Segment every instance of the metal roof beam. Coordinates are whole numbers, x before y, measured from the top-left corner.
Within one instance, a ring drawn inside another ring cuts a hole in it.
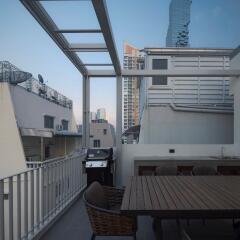
[[[122,70],[122,76],[125,77],[148,77],[159,76],[178,77],[239,77],[240,75],[240,69],[220,70],[212,70],[201,69],[197,70]],[[115,71],[111,70],[93,70],[89,71],[89,76],[92,77],[115,77],[116,75]]]
[[[65,50],[69,48],[69,44],[65,37],[60,33],[56,33],[56,30],[58,30],[57,26],[49,15],[44,8],[40,2],[34,1],[24,0],[20,0],[21,2],[30,13],[37,21],[53,40],[69,59],[83,75],[87,75],[88,73],[87,69],[84,65],[83,63],[75,52],[67,51]]]
[[[101,44],[91,43],[93,44],[84,43],[78,44],[79,43],[75,44],[69,44],[68,49],[65,49],[67,50],[69,49],[71,51],[88,52],[107,52],[108,50],[106,44]]]
[[[111,63],[107,64],[109,63],[87,63],[83,65],[86,66],[113,66],[113,64]]]
[[[56,33],[102,33],[101,29],[58,29],[60,30],[55,30]]]
[[[92,0],[93,8],[94,6],[95,12],[97,17],[107,46],[113,65],[116,73],[116,75],[121,75],[121,67],[116,48],[115,43],[113,37],[112,30],[111,26],[107,9],[106,2],[105,0]]]

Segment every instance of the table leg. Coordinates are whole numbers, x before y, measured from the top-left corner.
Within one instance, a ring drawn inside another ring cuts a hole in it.
[[[155,238],[158,240],[163,240],[163,234],[162,223],[162,219],[158,217],[154,217],[153,220],[153,229],[155,234]]]
[[[178,231],[178,233],[179,239],[184,240],[191,240],[190,236],[189,236],[182,225],[180,220],[178,219],[176,220]]]

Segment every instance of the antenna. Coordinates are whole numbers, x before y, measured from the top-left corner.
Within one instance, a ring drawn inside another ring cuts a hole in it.
[[[44,84],[44,82],[43,78],[41,74],[38,74],[38,78],[40,83],[43,84]]]

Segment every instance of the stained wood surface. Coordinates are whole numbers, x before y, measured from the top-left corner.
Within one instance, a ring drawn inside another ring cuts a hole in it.
[[[240,176],[135,176],[130,179],[126,188],[121,208],[122,213],[133,215],[145,215],[158,216],[164,218],[225,218],[240,217]]]

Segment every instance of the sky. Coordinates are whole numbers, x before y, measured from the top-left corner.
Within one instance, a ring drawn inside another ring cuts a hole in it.
[[[40,72],[47,84],[66,96],[72,99],[74,104],[74,111],[78,124],[82,121],[82,76],[30,14],[22,5],[19,0],[0,0],[0,60],[5,60],[9,61],[21,69],[30,72],[36,77]],[[123,58],[123,43],[125,41],[141,49],[145,47],[165,47],[165,40],[167,32],[169,16],[169,8],[170,0],[106,0],[118,53],[121,63]],[[191,8],[190,39],[190,43],[191,47],[219,47],[236,48],[240,43],[240,30],[239,26],[240,18],[240,0],[193,0]],[[90,1],[68,1],[54,2],[43,2],[43,5],[54,20],[59,28],[98,28],[99,26],[93,9]],[[96,111],[96,109],[102,107],[106,108],[108,120],[115,125],[116,112],[116,88],[115,79],[111,78],[103,79],[91,79],[91,111]],[[65,34],[66,38],[73,43],[99,42],[103,41],[103,37],[98,34]],[[84,62],[103,62],[110,63],[110,58],[104,53],[87,55],[78,53]]]

